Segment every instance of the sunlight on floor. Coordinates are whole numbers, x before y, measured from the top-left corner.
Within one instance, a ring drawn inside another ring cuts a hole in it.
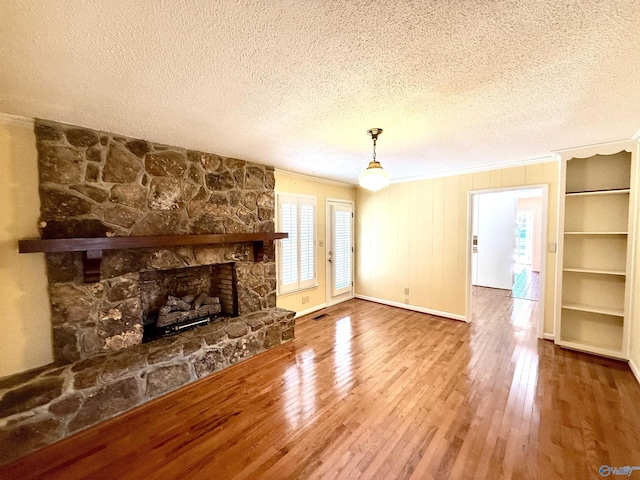
[[[335,342],[334,355],[335,377],[336,387],[342,392],[347,392],[352,381],[352,330],[350,317],[344,317],[336,322],[335,331]]]
[[[283,390],[285,403],[284,410],[285,416],[291,429],[297,429],[301,423],[315,414],[316,410],[316,406],[317,390],[315,384],[317,375],[315,370],[316,366],[314,351],[310,349],[307,349],[298,356],[296,363],[287,368],[283,376],[284,384]]]

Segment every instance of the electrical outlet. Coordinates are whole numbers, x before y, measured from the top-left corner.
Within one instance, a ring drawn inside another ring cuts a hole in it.
[[[309,296],[302,296],[302,304],[305,304],[309,302]]]
[[[409,287],[405,287],[407,288],[404,288],[404,295],[409,295]]]
[[[404,301],[405,304],[409,304],[409,298],[405,298]]]

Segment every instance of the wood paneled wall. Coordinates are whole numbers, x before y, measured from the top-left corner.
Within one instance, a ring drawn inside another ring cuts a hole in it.
[[[356,195],[356,294],[391,302],[404,303],[407,297],[409,305],[441,312],[457,317],[465,316],[467,218],[468,196],[469,191],[541,184],[549,184],[549,197],[546,244],[557,242],[558,162],[548,162],[523,166],[394,184],[376,194],[358,188]],[[546,260],[546,277],[545,333],[553,334],[553,306],[555,295],[555,253],[548,252]],[[405,288],[409,288],[409,295],[404,295]]]

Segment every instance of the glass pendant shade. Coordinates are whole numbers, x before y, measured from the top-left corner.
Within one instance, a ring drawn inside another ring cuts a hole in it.
[[[378,161],[372,161],[364,172],[361,173],[358,178],[360,186],[370,191],[375,192],[389,185],[391,177],[390,173],[383,169],[381,165]]]
[[[380,128],[371,128],[367,132],[373,141],[373,161],[370,162],[366,170],[358,176],[360,186],[370,191],[375,192],[389,185],[391,177],[390,173],[384,170],[381,165],[376,159],[376,145],[378,136],[384,131]]]

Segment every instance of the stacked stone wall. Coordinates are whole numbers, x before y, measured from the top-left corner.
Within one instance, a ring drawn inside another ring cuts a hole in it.
[[[43,238],[54,238],[274,232],[275,180],[272,167],[197,151],[174,147],[59,123],[38,120],[35,125],[39,164],[41,215],[40,229]],[[254,263],[250,244],[104,251],[100,283],[83,284],[81,253],[46,254],[52,312],[54,356],[58,362],[70,362],[91,357],[105,350],[118,350],[142,342],[143,318],[139,284],[139,272],[220,263],[235,262],[239,315],[276,307],[275,255],[272,247],[267,249],[263,262]]]

